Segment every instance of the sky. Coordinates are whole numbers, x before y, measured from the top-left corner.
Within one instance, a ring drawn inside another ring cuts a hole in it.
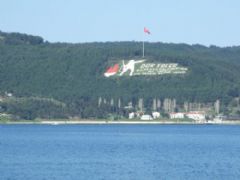
[[[223,47],[240,45],[240,25],[239,21],[240,13],[240,0],[0,0],[0,30],[4,32],[18,32],[41,36],[46,40],[50,42],[69,42],[73,43],[94,42],[119,41],[143,41],[173,43],[202,44],[207,46],[214,45]],[[151,35],[145,35],[142,28],[146,27],[151,31]]]

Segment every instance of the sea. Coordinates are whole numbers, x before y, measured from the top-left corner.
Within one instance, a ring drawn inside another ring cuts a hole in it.
[[[103,125],[0,125],[0,180],[240,180],[240,126],[236,125],[148,125],[131,125],[105,124]]]

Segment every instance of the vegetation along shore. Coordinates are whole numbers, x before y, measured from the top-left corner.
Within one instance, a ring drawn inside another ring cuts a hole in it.
[[[191,119],[196,123],[219,122],[227,120],[235,121],[240,119],[240,46],[224,47],[211,46],[165,43],[160,42],[154,43],[145,42],[145,55],[143,59],[141,50],[142,42],[121,42],[89,43],[50,43],[41,37],[17,33],[6,33],[0,31],[0,79],[0,119],[19,121],[25,119],[30,121],[38,119],[77,119],[103,119],[109,121],[121,121],[125,119],[142,121],[147,120],[166,119],[170,122],[174,122],[178,119]]]

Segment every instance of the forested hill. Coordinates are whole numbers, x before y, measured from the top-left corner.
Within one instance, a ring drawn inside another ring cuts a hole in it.
[[[78,44],[62,43],[50,43],[37,36],[33,36],[17,33],[6,33],[0,32],[0,93],[10,92],[17,97],[35,97],[52,98],[67,104],[76,103],[77,104],[96,101],[100,97],[108,99],[112,98],[115,99],[121,98],[124,102],[135,101],[140,97],[148,99],[155,98],[176,98],[178,102],[188,101],[205,102],[212,102],[219,98],[227,102],[234,97],[239,96],[240,88],[240,46],[222,48],[214,46],[206,47],[201,45],[197,45],[158,43],[145,43],[145,50],[146,58],[149,62],[166,63],[175,63],[188,68],[187,73],[182,75],[137,76],[127,76],[111,78],[107,78],[103,75],[107,68],[118,60],[140,59],[142,55],[142,42],[130,42],[82,43]]]

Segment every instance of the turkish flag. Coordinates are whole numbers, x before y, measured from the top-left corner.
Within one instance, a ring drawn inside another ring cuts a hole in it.
[[[145,27],[144,28],[144,33],[151,34],[149,30]]]

